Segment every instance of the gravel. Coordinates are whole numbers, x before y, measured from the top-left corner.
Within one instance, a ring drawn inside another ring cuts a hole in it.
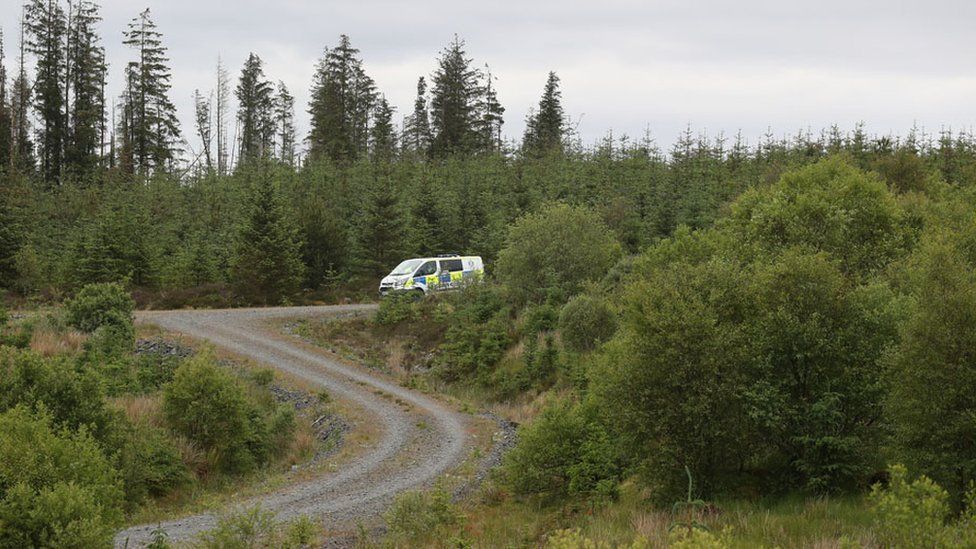
[[[184,358],[189,357],[192,353],[192,349],[158,337],[149,339],[140,339],[135,342],[135,354],[140,355],[153,355],[178,358]]]
[[[366,370],[345,364],[328,354],[273,331],[264,324],[269,319],[354,314],[369,310],[375,306],[346,306],[198,311],[149,312],[139,314],[139,320],[194,338],[203,339],[260,363],[266,364],[328,391],[332,396],[363,410],[369,423],[378,433],[355,459],[334,473],[323,473],[314,479],[285,487],[271,494],[247,499],[219,511],[226,512],[258,505],[276,514],[279,519],[287,521],[305,514],[320,520],[331,530],[352,530],[357,523],[372,524],[399,492],[430,486],[435,479],[458,464],[473,445],[466,428],[468,419],[432,398],[376,376]],[[190,540],[216,524],[218,513],[202,513],[164,522],[131,527],[117,534],[115,541],[117,547],[141,547],[149,544],[152,531],[158,527],[165,531],[169,540],[177,543]],[[343,429],[330,424],[326,429]]]

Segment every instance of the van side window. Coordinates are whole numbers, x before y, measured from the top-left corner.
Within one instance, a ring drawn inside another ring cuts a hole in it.
[[[428,261],[421,266],[416,272],[413,276],[415,277],[426,276],[434,274],[437,270],[435,261]]]
[[[441,272],[459,272],[463,271],[462,260],[458,259],[452,259],[448,260],[441,260]]]

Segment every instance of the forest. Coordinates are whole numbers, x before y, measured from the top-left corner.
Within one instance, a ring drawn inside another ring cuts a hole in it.
[[[664,151],[649,137],[614,136],[584,145],[564,111],[558,73],[543,74],[540,98],[518,142],[503,139],[504,108],[487,65],[480,69],[456,35],[437,56],[432,74],[418,77],[415,105],[399,121],[347,35],[326,48],[310,84],[310,132],[296,136],[294,96],[264,73],[260,56],[252,52],[236,76],[220,63],[213,88],[195,93],[194,128],[180,127],[172,100],[165,37],[148,10],[135,15],[123,35],[133,59],[120,70],[125,86],[120,97],[105,96],[108,73],[95,1],[28,0],[14,60],[0,56],[0,288],[8,310],[59,310],[44,322],[17,322],[0,312],[0,547],[59,545],[70,536],[101,545],[139,506],[209,477],[226,479],[293,458],[295,419],[268,399],[268,378],[226,373],[207,355],[176,364],[133,355],[132,310],[376,301],[377,281],[404,258],[452,252],[484,256],[487,283],[425,300],[385,299],[375,317],[358,323],[382,363],[397,341],[424,367],[404,379],[487,405],[521,406],[519,438],[478,505],[514,516],[544,517],[508,543],[576,547],[606,541],[615,545],[700,547],[795,543],[751,533],[749,524],[730,531],[689,521],[659,543],[634,526],[603,539],[592,521],[596,509],[617,509],[639,492],[642,506],[670,510],[676,501],[705,522],[710,509],[811,497],[853,501],[852,522],[796,545],[826,541],[837,546],[973,546],[976,538],[976,137],[964,131],[916,129],[904,136],[869,134],[864,126],[769,133],[758,142],[688,129]],[[475,526],[451,513],[423,528],[398,530],[393,509],[391,534],[400,546],[464,541]],[[108,402],[154,395],[162,418],[152,425],[124,419]],[[247,440],[215,438],[184,418],[232,418]],[[70,349],[39,351],[37,333],[67,337],[72,330],[86,335]],[[206,382],[230,396],[215,409],[189,410]],[[216,453],[193,464],[178,449],[187,439]],[[309,323],[308,336],[334,340],[334,325]],[[479,529],[502,528],[484,517]]]

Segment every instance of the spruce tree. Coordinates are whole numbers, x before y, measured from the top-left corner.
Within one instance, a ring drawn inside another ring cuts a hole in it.
[[[477,126],[481,150],[489,152],[498,152],[502,149],[501,129],[503,122],[503,115],[505,110],[498,100],[496,91],[493,85],[494,77],[486,64],[484,75],[484,83],[481,90],[478,104],[479,118]]]
[[[70,114],[68,118],[69,135],[65,147],[65,164],[69,170],[79,175],[91,174],[100,163],[104,138],[105,107],[104,91],[107,68],[104,49],[101,45],[95,26],[101,21],[98,5],[93,1],[80,0],[71,16],[68,34],[68,77],[71,102],[67,105]]]
[[[537,110],[527,118],[522,147],[524,153],[531,155],[544,154],[553,151],[561,151],[563,147],[563,141],[566,124],[565,116],[561,103],[561,92],[559,88],[559,79],[555,72],[550,72]]]
[[[296,161],[296,132],[294,122],[294,105],[295,101],[284,82],[279,81],[274,103],[275,145],[278,160],[285,165],[294,166]]]
[[[122,165],[129,164],[129,169],[143,175],[166,169],[175,159],[179,151],[180,131],[175,108],[169,97],[171,75],[161,34],[152,20],[149,8],[132,20],[124,34],[124,44],[137,51],[138,59],[129,63],[126,68],[126,88],[122,98],[123,110],[122,142],[120,147],[128,158],[122,160]]]
[[[27,39],[27,50],[36,57],[36,69],[34,87],[35,106],[40,125],[38,129],[38,142],[41,176],[46,182],[58,182],[61,176],[67,130],[65,116],[65,85],[66,61],[65,57],[66,15],[57,0],[30,0],[26,6]]]
[[[6,64],[5,59],[3,33],[0,28],[0,174],[7,173],[11,169],[13,122],[10,106],[10,101],[8,101]]]
[[[427,95],[427,87],[425,78],[421,76],[418,80],[417,89],[417,96],[415,100],[413,113],[405,121],[404,127],[402,148],[418,156],[426,156],[431,142],[431,131]]]
[[[309,153],[312,158],[329,158],[336,162],[352,162],[368,151],[368,129],[369,117],[377,96],[374,82],[366,73],[358,56],[359,50],[352,47],[348,36],[341,34],[339,45],[331,51],[327,48],[317,67],[313,82],[309,112],[311,119],[311,129],[309,137]]]
[[[365,273],[371,276],[381,276],[404,259],[406,236],[405,220],[395,185],[385,176],[376,177],[363,196],[363,203],[359,220],[356,240],[360,266]]]
[[[480,143],[478,106],[483,89],[480,84],[481,75],[479,71],[471,66],[472,60],[467,57],[464,48],[464,43],[456,34],[452,43],[443,50],[438,63],[438,68],[433,76],[433,86],[431,104],[431,128],[433,136],[429,151],[431,156],[440,158],[457,154],[465,154],[475,151]]]
[[[9,288],[16,279],[17,272],[16,267],[16,257],[21,245],[21,233],[19,225],[8,202],[8,194],[2,186],[0,186],[0,288]]]
[[[26,67],[26,41],[27,27],[25,14],[21,22],[20,35],[19,68],[16,77],[13,82],[11,95],[12,133],[12,141],[11,164],[18,171],[22,173],[29,173],[33,171],[35,166],[34,145],[31,138],[30,109],[32,98],[32,84],[29,80]]]
[[[272,178],[265,174],[254,183],[249,192],[246,216],[238,230],[235,253],[231,270],[234,284],[242,296],[252,302],[267,304],[277,304],[296,293],[304,275],[304,265],[301,260],[302,245],[297,231],[290,222],[290,217],[284,207],[278,186]]]
[[[371,157],[376,160],[391,160],[396,154],[396,147],[397,139],[392,119],[394,110],[389,104],[385,97],[381,97],[377,104],[373,116],[373,124],[370,130],[370,149]]]
[[[272,85],[264,76],[261,59],[252,52],[245,63],[235,92],[238,100],[238,111],[237,118],[239,130],[239,165],[244,166],[265,158],[269,158],[272,152],[275,132],[273,113],[274,109],[274,90]]]

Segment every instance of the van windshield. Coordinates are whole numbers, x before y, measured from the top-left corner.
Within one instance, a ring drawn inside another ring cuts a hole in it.
[[[401,262],[391,273],[391,276],[398,276],[412,274],[414,271],[423,261],[422,259],[412,259]]]

